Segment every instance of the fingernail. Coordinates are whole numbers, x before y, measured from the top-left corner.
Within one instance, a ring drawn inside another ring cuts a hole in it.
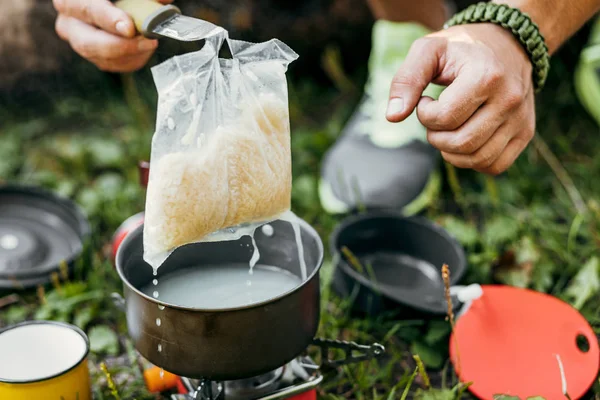
[[[116,29],[121,35],[128,36],[130,31],[128,28],[128,25],[126,21],[118,21],[116,25]]]
[[[149,51],[155,49],[157,45],[157,42],[153,40],[143,40],[139,42],[138,47],[140,51]]]
[[[397,114],[402,112],[404,108],[404,102],[402,98],[393,98],[389,101],[386,113],[388,117],[391,117],[396,115]]]

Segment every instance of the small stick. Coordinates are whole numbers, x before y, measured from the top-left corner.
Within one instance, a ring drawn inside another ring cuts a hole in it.
[[[561,184],[564,188],[569,196],[579,214],[586,214],[588,211],[585,201],[566,170],[562,165],[558,159],[552,152],[547,144],[539,135],[535,135],[532,141],[532,143],[537,151],[548,164]]]
[[[18,302],[20,298],[19,297],[18,295],[13,293],[4,297],[0,298],[0,309]]]
[[[447,264],[443,264],[441,272],[444,284],[445,297],[447,302],[447,315],[446,319],[449,320],[451,326],[451,330],[454,336],[454,340],[455,344],[457,361],[456,370],[458,376],[460,369],[460,355],[458,346],[458,342],[455,333],[455,318],[452,305],[452,301],[450,293],[450,273],[449,268]]]

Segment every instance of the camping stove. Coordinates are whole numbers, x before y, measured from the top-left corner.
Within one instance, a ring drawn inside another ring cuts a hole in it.
[[[373,359],[383,355],[385,350],[383,346],[377,343],[370,345],[363,345],[352,342],[314,338],[311,344],[320,349],[321,357],[321,366],[317,365],[309,356],[300,356],[284,366],[268,373],[253,378],[222,382],[215,382],[207,380],[196,380],[181,378],[179,390],[180,394],[172,395],[172,400],[311,400],[317,400],[316,389],[323,379],[322,371],[346,365]],[[343,356],[336,359],[329,359],[331,349],[343,353]]]
[[[279,399],[294,400],[316,400],[316,388],[323,379],[319,367],[308,357],[298,357],[286,365],[268,373],[253,378],[222,382],[215,382],[182,378],[179,387],[180,394],[171,395],[171,400],[275,400]]]

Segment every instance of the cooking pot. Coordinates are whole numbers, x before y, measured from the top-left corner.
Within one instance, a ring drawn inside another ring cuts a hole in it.
[[[299,223],[307,272],[307,278],[297,287],[273,299],[241,307],[224,309],[205,309],[177,306],[146,295],[140,289],[165,275],[181,269],[249,262],[253,251],[250,236],[233,241],[190,244],[176,249],[154,275],[152,267],[143,260],[143,224],[130,232],[120,244],[116,257],[116,267],[124,286],[124,305],[129,333],[137,350],[152,363],[172,373],[190,378],[220,381],[253,377],[273,370],[289,362],[303,352],[312,342],[318,328],[320,316],[320,293],[319,272],[323,259],[323,244],[317,233],[309,224],[300,219]],[[271,224],[274,229],[273,235],[267,235],[257,228],[255,240],[260,251],[260,263],[275,266],[301,277],[298,249],[290,222],[277,220]]]

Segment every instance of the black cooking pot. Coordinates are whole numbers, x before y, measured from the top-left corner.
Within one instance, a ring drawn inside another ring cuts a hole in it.
[[[180,376],[225,381],[252,377],[277,369],[302,353],[311,343],[318,329],[320,314],[319,272],[323,259],[323,244],[315,230],[303,221],[299,221],[308,277],[300,286],[271,300],[237,308],[211,310],[176,306],[148,296],[139,290],[155,279],[180,269],[210,265],[249,262],[253,250],[250,237],[244,237],[235,241],[190,244],[177,249],[158,270],[158,277],[153,276],[153,270],[143,259],[143,224],[128,234],[119,247],[116,258],[116,267],[124,286],[126,316],[129,333],[137,350],[152,363]],[[275,233],[269,237],[257,229],[255,238],[260,254],[260,264],[276,266],[301,277],[296,241],[291,224],[282,220],[271,223]]]

